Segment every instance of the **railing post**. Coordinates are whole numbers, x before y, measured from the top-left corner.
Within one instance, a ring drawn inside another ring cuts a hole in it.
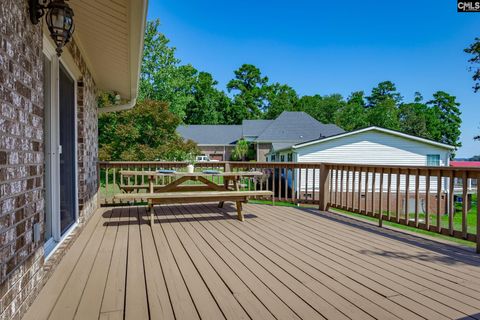
[[[319,191],[319,210],[322,211],[327,211],[329,208],[329,199],[328,199],[330,192],[330,167],[324,164],[321,164],[320,168]]]

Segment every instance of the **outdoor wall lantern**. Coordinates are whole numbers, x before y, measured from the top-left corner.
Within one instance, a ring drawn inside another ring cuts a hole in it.
[[[70,40],[74,31],[73,11],[65,1],[66,0],[29,0],[30,18],[34,25],[38,24],[43,16],[46,15],[45,19],[52,38],[56,45],[56,51],[58,56],[60,57],[64,47]]]

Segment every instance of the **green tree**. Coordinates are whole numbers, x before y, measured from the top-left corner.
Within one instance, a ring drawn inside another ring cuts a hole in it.
[[[339,94],[332,94],[321,97],[323,96],[318,95],[310,96],[304,96],[300,98],[297,104],[296,110],[305,112],[320,122],[328,124],[334,123],[335,119],[335,115],[338,110],[342,109],[345,104],[343,97]]]
[[[353,92],[349,97],[346,104],[338,110],[335,114],[335,124],[347,131],[351,131],[367,127],[368,126],[367,117],[367,112],[365,106],[364,93],[362,90],[357,92]]]
[[[460,127],[462,122],[461,117],[461,112],[459,108],[460,104],[456,101],[456,97],[442,91],[439,91],[433,94],[433,99],[427,102],[427,103],[432,109],[437,119],[437,136],[433,138],[437,141],[454,146],[457,148],[461,147],[461,143],[459,140],[461,134]]]
[[[268,87],[268,78],[263,76],[262,75],[260,69],[250,64],[243,64],[240,68],[235,71],[234,70],[235,78],[229,81],[227,85],[228,92],[235,92],[233,104],[235,105],[235,116],[243,116],[248,119],[257,119],[261,118],[262,114],[266,107],[266,98]]]
[[[146,100],[138,103],[132,110],[101,114],[99,118],[99,156],[100,160],[110,161],[114,160],[135,161],[149,161],[158,160],[179,161],[183,160],[190,154],[197,154],[199,152],[195,143],[191,141],[184,141],[176,132],[176,128],[180,124],[180,120],[177,116],[170,112],[166,103],[154,101]]]
[[[398,130],[400,129],[399,114],[397,105],[401,102],[402,98],[400,94],[398,93],[394,84],[389,81],[385,81],[378,84],[378,86],[373,88],[370,96],[366,97],[368,110],[367,113],[367,120],[370,126],[377,126],[389,129]]]
[[[287,85],[282,85],[278,83],[273,83],[275,84],[269,86],[268,89],[266,98],[267,100],[267,104],[266,111],[263,118],[270,119],[274,119],[278,117],[283,111],[294,111],[296,103],[298,102],[298,96],[294,89]]]
[[[238,161],[238,160],[245,161],[245,159],[249,151],[250,145],[247,140],[241,139],[239,140],[238,140],[234,149],[232,153],[232,159]]]
[[[180,60],[175,57],[175,48],[169,46],[169,41],[158,29],[161,23],[157,20],[147,22],[144,40],[144,52],[141,69],[139,89],[139,100],[149,100],[164,101],[168,103],[170,111],[179,116],[183,122],[186,114],[186,107],[193,99],[192,91],[198,71],[190,65],[180,65]]]
[[[474,41],[468,48],[464,49],[465,52],[471,55],[471,58],[467,61],[473,65],[469,68],[469,70],[474,73],[473,74],[472,78],[474,82],[474,87],[473,85],[474,92],[476,92],[480,91],[480,39],[478,36]],[[480,135],[474,136],[474,140],[480,141]]]
[[[390,81],[382,81],[377,86],[373,88],[370,96],[366,97],[367,103],[368,101],[367,107],[373,107],[386,101],[387,100],[392,100],[395,104],[399,104],[403,99],[401,95],[397,91],[396,87],[394,83]]]
[[[192,94],[193,98],[187,105],[185,123],[190,124],[217,124],[225,122],[223,113],[227,108],[229,104],[229,98],[222,92],[215,88],[218,82],[213,79],[212,75],[206,72],[200,72],[197,77],[192,89],[193,89]]]
[[[434,139],[436,134],[431,132],[431,128],[435,121],[435,115],[432,111],[426,104],[422,102],[423,98],[420,93],[416,92],[414,102],[410,103],[404,103],[399,106],[399,116],[401,131],[405,133],[421,137],[427,138]]]
[[[476,93],[480,90],[480,66],[479,68],[480,62],[480,39],[478,36],[474,41],[468,48],[464,49],[465,52],[471,55],[470,59],[468,61],[472,65],[469,69],[473,74],[472,79],[473,77],[474,84],[473,88]]]

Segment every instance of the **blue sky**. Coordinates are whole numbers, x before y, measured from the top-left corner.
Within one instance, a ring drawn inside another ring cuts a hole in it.
[[[310,0],[290,1],[278,0],[206,1],[150,0],[149,19],[160,18],[162,31],[177,49],[177,55],[185,64],[190,63],[198,69],[212,73],[222,89],[233,76],[233,71],[244,63],[255,64],[271,81],[289,84],[301,95],[340,93],[347,97],[352,91],[363,90],[368,92],[381,81],[392,80],[406,100],[411,100],[415,91],[420,91],[427,100],[436,90],[443,90],[455,96],[462,105],[462,147],[457,153],[457,157],[467,157],[480,153],[480,142],[473,142],[473,135],[480,133],[480,93],[473,94],[471,75],[468,71],[467,55],[463,51],[480,33],[480,13],[456,13],[456,0],[407,0],[399,1],[359,0],[330,1]]]

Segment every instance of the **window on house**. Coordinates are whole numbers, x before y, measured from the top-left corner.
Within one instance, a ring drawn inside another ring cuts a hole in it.
[[[285,155],[281,155],[280,157],[280,161],[283,162],[285,162]]]
[[[287,161],[289,162],[293,162],[293,154],[292,153],[288,153],[287,157]]]
[[[440,166],[440,155],[436,154],[430,154],[432,155],[427,155],[427,166]]]
[[[275,155],[271,155],[271,161],[274,162],[276,160]]]

